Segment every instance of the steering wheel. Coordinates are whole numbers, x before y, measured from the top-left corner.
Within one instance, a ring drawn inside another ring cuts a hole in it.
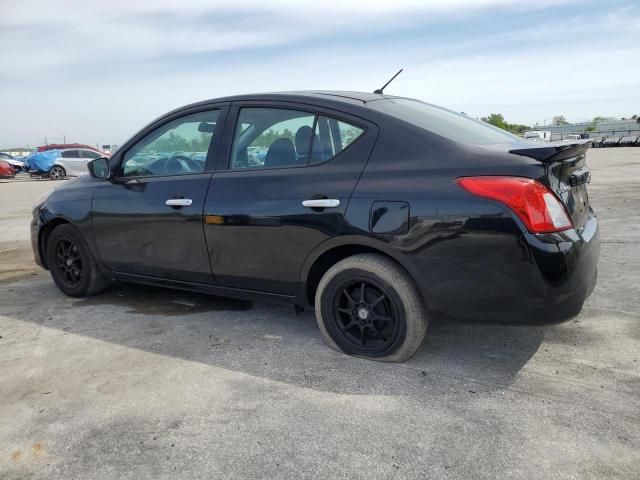
[[[165,160],[163,167],[163,173],[168,174],[173,174],[189,172],[196,171],[200,171],[201,167],[198,163],[191,159],[183,155],[175,155]]]
[[[144,176],[153,175],[153,172],[145,168],[140,166],[137,166],[131,170],[127,171],[124,175],[125,177],[134,176]]]

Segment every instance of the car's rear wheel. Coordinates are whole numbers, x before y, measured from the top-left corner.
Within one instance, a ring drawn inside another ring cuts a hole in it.
[[[61,180],[65,178],[66,176],[66,172],[64,168],[60,166],[56,165],[54,165],[49,172],[49,177],[54,180]]]
[[[96,294],[103,290],[110,283],[110,279],[100,272],[96,262],[81,236],[72,225],[60,225],[51,232],[46,247],[47,263],[54,281],[63,293],[75,297],[82,297]]]
[[[317,289],[315,299],[316,316],[321,333],[329,346],[347,354],[379,361],[400,362],[412,356],[422,343],[427,329],[427,316],[423,303],[416,287],[406,271],[390,259],[378,254],[359,254],[342,260],[329,269],[322,278]]]

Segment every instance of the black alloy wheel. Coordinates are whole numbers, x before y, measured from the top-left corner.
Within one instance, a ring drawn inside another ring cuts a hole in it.
[[[330,347],[347,354],[379,361],[398,362],[408,359],[421,345],[427,331],[427,319],[426,310],[415,283],[404,269],[390,258],[371,253],[364,253],[348,257],[336,263],[321,278],[315,293],[315,308],[319,329],[325,341]]]
[[[385,351],[394,341],[398,335],[400,324],[398,310],[391,295],[380,285],[370,279],[358,278],[348,280],[336,289],[333,300],[333,312],[332,319],[334,326],[333,333],[344,343],[352,346],[353,350],[365,355]]]
[[[82,281],[83,277],[83,263],[77,246],[69,239],[62,238],[57,241],[55,246],[56,264],[51,267],[56,268],[59,274],[61,279],[68,288],[77,288]]]
[[[45,240],[46,263],[56,284],[61,291],[67,295],[75,297],[83,297],[96,294],[105,289],[111,282],[111,278],[100,270],[92,254],[82,236],[74,227],[68,224],[56,226]]]

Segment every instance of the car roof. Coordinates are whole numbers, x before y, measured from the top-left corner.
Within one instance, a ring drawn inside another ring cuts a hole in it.
[[[377,100],[381,100],[387,98],[397,98],[389,95],[352,91],[324,90],[305,90],[303,91],[286,91],[262,93],[236,95],[214,99],[216,101],[231,101],[254,100],[294,100],[307,99],[340,101],[348,103],[355,103],[362,104]]]
[[[41,146],[36,149],[37,150],[43,149],[41,151],[57,149],[55,150],[74,149],[83,149],[92,150],[101,153],[98,149],[89,145],[85,144],[73,143],[68,144],[50,144]]]
[[[387,99],[406,98],[395,96],[363,92],[328,90],[311,90],[307,91],[289,91],[247,94],[214,98],[197,102],[177,108],[167,114],[167,115],[194,107],[202,106],[213,103],[220,103],[242,101],[275,101],[309,103],[315,105],[329,107],[339,105],[355,107],[366,107],[368,103]]]
[[[274,101],[298,103],[324,107],[341,109],[356,115],[365,108],[371,113],[372,109],[366,108],[371,102],[377,101],[405,98],[391,95],[352,91],[326,90],[310,90],[306,91],[288,91],[246,94],[214,98],[193,103],[176,108],[155,119],[150,125],[159,120],[195,107],[205,107],[210,104],[246,101]]]

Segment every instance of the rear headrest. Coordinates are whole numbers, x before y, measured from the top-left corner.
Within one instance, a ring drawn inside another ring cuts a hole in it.
[[[297,131],[295,137],[295,143],[296,151],[299,156],[308,155],[309,151],[309,143],[311,138],[312,132],[312,128],[308,126],[301,126]]]
[[[287,138],[280,138],[271,144],[266,154],[264,163],[265,167],[272,167],[293,165],[296,164],[296,152],[292,141]]]

